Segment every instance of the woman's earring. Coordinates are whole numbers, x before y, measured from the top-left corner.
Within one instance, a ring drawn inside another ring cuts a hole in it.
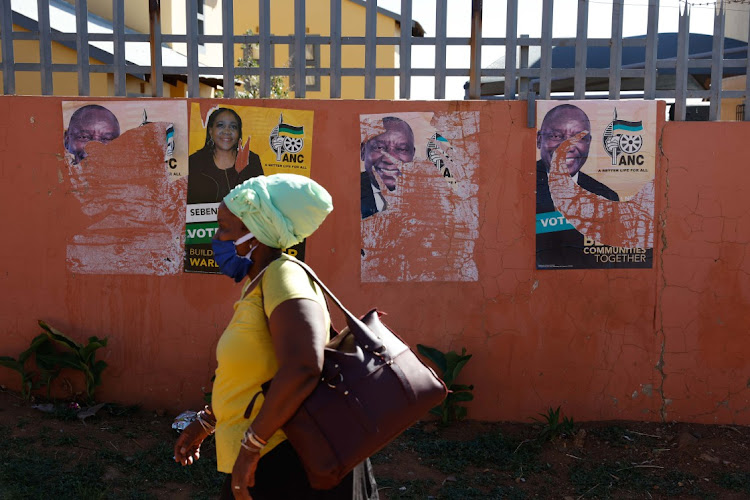
[[[215,145],[214,141],[212,137],[209,137],[209,142],[208,144],[211,149],[212,149],[216,146]]]

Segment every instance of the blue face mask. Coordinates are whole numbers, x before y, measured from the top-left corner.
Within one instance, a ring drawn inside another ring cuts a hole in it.
[[[244,279],[253,263],[251,257],[252,253],[257,246],[252,248],[246,256],[239,256],[236,251],[236,246],[245,242],[254,237],[252,233],[249,233],[236,241],[221,241],[216,239],[212,239],[212,246],[214,254],[214,258],[222,273],[232,278],[238,283]]]

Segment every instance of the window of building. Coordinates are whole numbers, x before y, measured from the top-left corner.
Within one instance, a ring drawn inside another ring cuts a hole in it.
[[[305,49],[305,64],[306,68],[320,68],[320,44],[306,44]],[[318,75],[306,75],[306,91],[320,91],[320,80]]]
[[[204,14],[204,0],[197,0],[197,33],[199,37],[205,33],[205,28],[204,23],[205,19]],[[198,46],[205,49],[205,45],[203,42],[199,42]]]

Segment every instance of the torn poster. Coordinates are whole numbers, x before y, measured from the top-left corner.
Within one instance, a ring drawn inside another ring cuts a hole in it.
[[[474,255],[478,233],[478,207],[476,175],[479,163],[479,112],[404,113],[360,115],[361,277],[362,282],[443,281],[478,281],[478,273]]]
[[[219,204],[232,188],[253,177],[284,172],[309,177],[312,158],[313,111],[226,105],[219,106],[211,102],[192,103],[190,113],[190,149],[186,215],[184,272],[220,274],[218,266],[214,260],[211,240],[217,229],[217,213]],[[285,251],[304,261],[304,241]]]
[[[654,197],[656,134],[656,101],[592,101],[537,101],[537,123],[536,250],[536,268],[544,269],[651,268],[653,264],[654,226]]]
[[[187,109],[184,101],[149,100],[145,101],[66,101],[62,103],[64,149],[72,193],[80,203],[86,221],[68,243],[66,260],[69,271],[85,274],[114,274],[169,275],[179,273],[182,266],[182,228],[184,224],[185,177],[187,173]]]

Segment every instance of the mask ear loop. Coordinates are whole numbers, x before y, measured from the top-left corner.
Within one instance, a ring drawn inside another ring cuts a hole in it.
[[[234,241],[234,245],[237,246],[255,237],[251,232]]]

